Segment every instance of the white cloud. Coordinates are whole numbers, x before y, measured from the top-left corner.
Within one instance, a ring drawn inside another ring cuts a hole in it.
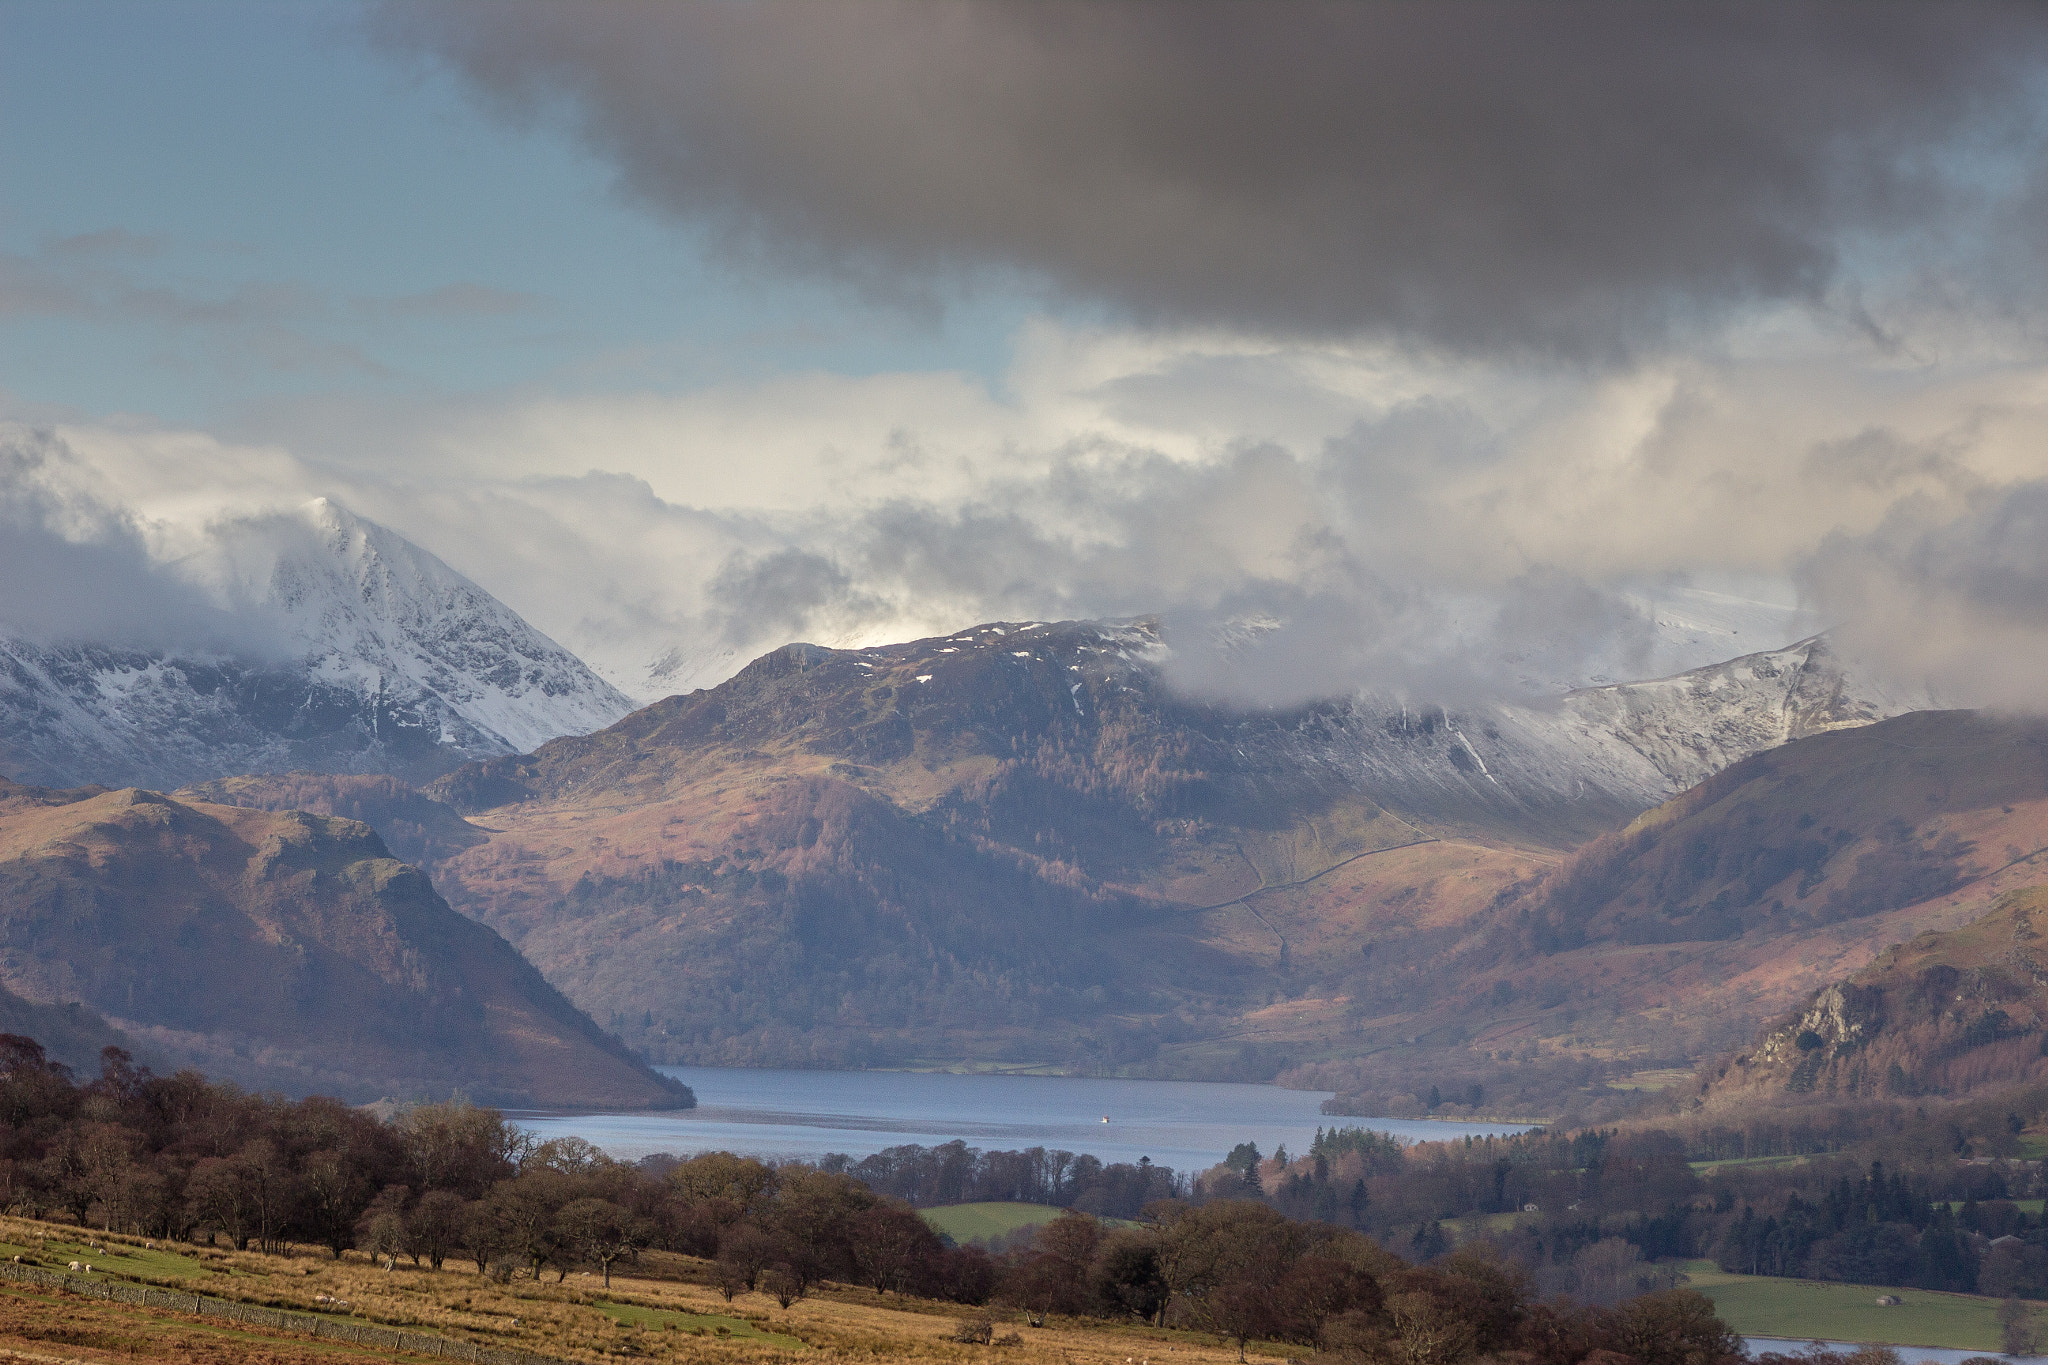
[[[1164,613],[1183,627],[1188,679],[1280,700],[1360,682],[1416,690],[1537,685],[1671,662],[1644,641],[1646,603],[1682,583],[1760,583],[1759,596],[1789,595],[1793,573],[1920,508],[1918,525],[1961,516],[2000,488],[2048,476],[2048,367],[2029,356],[1974,355],[1957,364],[1910,363],[1873,346],[1845,349],[1826,318],[1733,332],[1719,353],[1600,373],[1527,370],[1363,348],[1029,325],[999,388],[956,373],[796,377],[674,395],[511,396],[414,412],[323,407],[316,427],[279,422],[273,442],[236,444],[195,432],[80,422],[62,428],[93,499],[128,511],[155,555],[170,560],[205,521],[330,495],[426,545],[633,692],[709,683],[789,637],[846,645],[940,632],[978,619]],[[1928,598],[1847,593],[1840,574],[1807,573],[1811,607],[1884,619],[1905,636]],[[1262,636],[1264,653],[1203,661],[1198,642],[1221,621],[1263,614],[1294,625]],[[1760,621],[1811,624],[1787,610],[1729,604],[1761,649]]]

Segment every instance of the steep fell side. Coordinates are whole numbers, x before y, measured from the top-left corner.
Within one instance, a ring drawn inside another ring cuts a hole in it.
[[[168,788],[236,773],[303,769],[350,773],[391,773],[421,782],[476,757],[522,752],[558,735],[586,733],[626,715],[631,703],[578,660],[483,590],[416,545],[322,498],[293,513],[228,522],[212,529],[206,549],[178,566],[219,599],[242,644],[142,649],[101,641],[32,639],[13,631],[0,607],[0,774],[58,786],[88,782]]]
[[[391,858],[374,832],[355,821],[185,802],[138,789],[59,791],[0,785],[0,984],[34,1001],[79,1001],[107,1016],[152,1051],[253,1086],[358,1099],[464,1091],[478,1101],[521,1106],[676,1107],[685,1098],[572,1007],[499,936],[451,911],[419,871]]]

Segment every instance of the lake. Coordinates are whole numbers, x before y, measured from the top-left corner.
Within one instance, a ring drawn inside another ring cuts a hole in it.
[[[1216,1164],[1238,1143],[1252,1140],[1267,1155],[1283,1144],[1296,1155],[1307,1150],[1318,1126],[1367,1126],[1410,1141],[1525,1131],[1524,1125],[1345,1118],[1323,1116],[1319,1106],[1330,1094],[1263,1085],[1000,1075],[666,1067],[661,1071],[690,1085],[700,1101],[696,1110],[659,1114],[599,1114],[519,1118],[521,1126],[543,1138],[578,1136],[625,1160],[665,1151],[680,1155],[722,1149],[769,1158],[814,1158],[830,1151],[861,1157],[900,1144],[934,1145],[958,1139],[987,1150],[1045,1147],[1092,1154],[1106,1162],[1136,1162],[1141,1156],[1183,1172],[1198,1172]]]
[[[1967,1359],[1993,1358],[2005,1365],[2041,1365],[2048,1357],[2034,1356],[2004,1356],[1992,1351],[1978,1351],[1933,1347],[1895,1346],[1905,1365],[1959,1365]],[[1766,1353],[1799,1355],[1810,1351],[1814,1344],[1813,1340],[1760,1337],[1744,1337],[1752,1357]],[[1821,1343],[1832,1350],[1852,1353],[1862,1347],[1860,1343],[1828,1341]]]

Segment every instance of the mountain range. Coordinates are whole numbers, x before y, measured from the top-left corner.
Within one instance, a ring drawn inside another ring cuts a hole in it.
[[[1358,698],[1274,712],[1189,701],[1167,685],[1157,626],[1140,623],[995,623],[903,645],[840,651],[797,645],[770,653],[718,687],[657,703],[602,731],[456,769],[426,789],[475,831],[421,855],[451,904],[499,929],[575,1002],[659,1061],[852,1066],[936,1061],[1257,1077],[1300,1074],[1426,1031],[1429,1014],[1462,998],[1454,979],[1429,965],[1494,941],[1502,905],[1577,848],[1724,765],[1793,739],[1865,727],[1904,702],[1865,681],[1818,639],[1664,680],[1583,690],[1554,704],[1422,709]],[[307,798],[301,788],[247,781],[232,799],[272,805]],[[1424,981],[1426,999],[1399,995],[1410,978]]]
[[[952,1064],[1281,1080],[1336,1089],[1372,1112],[1397,1112],[1429,1088],[1532,1103],[1728,1048],[1811,991],[1872,959],[1896,924],[1954,928],[1985,902],[1939,896],[2024,882],[2031,866],[1980,867],[1987,839],[2023,838],[2039,781],[2011,767],[2024,744],[1883,683],[1820,636],[1656,679],[1585,687],[1552,698],[1443,707],[1365,694],[1281,709],[1192,698],[1175,687],[1171,643],[1156,622],[994,622],[897,646],[775,649],[719,684],[640,709],[486,593],[403,539],[325,500],[221,530],[191,572],[264,633],[265,649],[228,657],[0,640],[0,767],[21,778],[140,787],[132,808],[197,813],[222,848],[249,843],[236,822],[288,817],[322,830],[375,828],[376,850],[334,859],[420,867],[419,887],[509,941],[540,975],[516,990],[529,1008],[636,1066],[607,1036],[658,1062],[806,1065]],[[389,1038],[333,1065],[276,1010],[247,1034],[129,986],[58,978],[57,965],[86,950],[49,919],[19,921],[2,981],[31,1000],[82,1001],[139,1044],[263,1084],[362,1090],[384,1071],[425,1093],[513,1037],[445,1039],[463,1065],[406,1061]],[[1933,725],[1983,772],[2006,773],[1998,820],[1971,780],[1930,787],[1879,763],[1894,735]],[[535,1054],[469,1088],[552,1103],[586,1102]],[[343,935],[330,965],[391,983],[369,937]],[[151,864],[147,823],[99,820],[93,838]],[[232,949],[267,990],[297,990],[286,964],[245,945]],[[140,875],[95,896],[129,914],[156,895]],[[1675,650],[1697,650],[1721,635],[1674,616]],[[639,1079],[607,1082],[621,1103],[661,1103]],[[110,800],[44,791],[21,810]]]

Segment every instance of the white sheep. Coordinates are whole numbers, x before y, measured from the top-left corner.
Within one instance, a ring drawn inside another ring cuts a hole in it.
[[[82,1267],[79,1261],[74,1260],[69,1263],[69,1270],[73,1272],[77,1272],[81,1271]]]

